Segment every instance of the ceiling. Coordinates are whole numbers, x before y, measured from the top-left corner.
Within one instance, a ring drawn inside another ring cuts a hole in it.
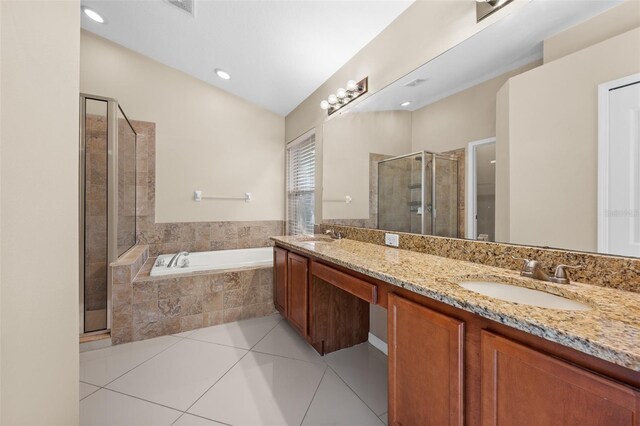
[[[351,108],[350,111],[378,111],[401,110],[413,111],[524,65],[541,59],[543,55],[543,40],[603,12],[619,3],[623,0],[581,0],[577,1],[557,0],[533,0],[516,12],[506,16],[494,24],[410,73]],[[406,86],[417,79],[425,81],[415,86]],[[400,107],[406,101],[412,102],[409,106]]]
[[[164,64],[179,70],[281,115],[286,115],[312,93],[409,6],[414,0],[392,0],[328,1],[306,0],[280,1],[273,0],[251,1],[227,1],[195,0],[193,16],[164,0],[83,0],[81,4],[99,12],[106,19],[106,24],[97,24],[82,14],[82,27],[87,30]],[[215,73],[216,67],[225,70],[233,77],[229,80],[221,80]]]

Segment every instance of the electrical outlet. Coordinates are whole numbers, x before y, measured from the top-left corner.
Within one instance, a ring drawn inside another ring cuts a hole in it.
[[[399,245],[399,236],[400,235],[396,234],[385,233],[385,244],[389,246],[398,247]]]

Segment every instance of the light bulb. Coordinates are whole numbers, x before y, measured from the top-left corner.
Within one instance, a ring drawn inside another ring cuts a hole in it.
[[[92,9],[83,6],[81,9],[85,14],[87,16],[94,21],[100,23],[104,23],[105,21],[103,17],[98,13]]]
[[[324,110],[327,110],[329,107],[330,106],[328,101],[326,100],[322,100],[320,104],[320,108]]]
[[[358,85],[357,84],[354,80],[349,80],[346,85],[347,90],[352,92],[357,90],[358,89]]]
[[[337,98],[342,99],[346,97],[346,90],[343,88],[339,88],[336,93]]]
[[[332,94],[328,97],[328,103],[332,105],[336,104],[338,100],[336,95]]]
[[[230,74],[223,70],[216,67],[215,72],[219,78],[226,80],[232,79],[231,78]]]

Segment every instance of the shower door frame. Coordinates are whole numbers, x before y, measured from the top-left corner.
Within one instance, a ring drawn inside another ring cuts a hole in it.
[[[432,205],[431,216],[431,235],[435,235],[434,232],[436,228],[436,158],[456,161],[457,164],[459,160],[455,155],[440,154],[427,151],[418,151],[411,153],[402,155],[382,160],[378,162],[378,167],[382,163],[409,157],[421,156],[421,206],[422,210],[421,227],[421,234],[426,235],[427,220],[425,212],[427,211],[426,206],[427,192],[426,188],[427,176],[427,169],[426,160],[427,156],[431,157],[432,162],[431,179],[431,207]],[[458,170],[456,168],[456,181],[457,193],[459,189]],[[458,212],[456,212],[457,221],[456,222],[456,229],[457,231],[460,218]],[[380,223],[379,217],[380,213],[379,208],[380,204],[378,197],[378,224]],[[378,180],[380,179],[380,174],[378,171]],[[459,203],[456,198],[456,205]],[[378,182],[378,188],[381,186]],[[378,190],[378,196],[380,195]]]
[[[111,331],[112,298],[112,280],[110,264],[118,259],[118,241],[117,237],[118,219],[118,109],[136,136],[134,144],[137,158],[137,135],[130,121],[120,107],[117,99],[94,95],[80,93],[80,168],[79,191],[80,195],[79,206],[80,227],[79,231],[79,255],[81,260],[79,264],[80,286],[80,319],[79,324],[81,336],[100,334]],[[93,100],[107,103],[107,232],[106,288],[107,292],[106,299],[106,328],[104,329],[85,333],[85,270],[84,266],[85,246],[86,156],[86,100]],[[137,178],[137,172],[134,168],[134,173]]]

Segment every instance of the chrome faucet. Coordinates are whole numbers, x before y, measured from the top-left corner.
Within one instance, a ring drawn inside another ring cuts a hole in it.
[[[341,233],[338,231],[337,233],[336,231],[332,229],[329,229],[325,231],[325,234],[330,236],[333,239],[341,240],[343,237]]]
[[[167,266],[167,268],[174,268],[176,267],[181,256],[189,256],[189,252],[183,251],[181,251],[172,257]]]
[[[521,276],[527,277],[538,280],[552,282],[560,284],[570,284],[570,279],[565,269],[581,269],[583,266],[558,265],[556,268],[553,276],[548,275],[544,270],[539,262],[535,260],[531,260],[523,258],[512,257],[517,260],[522,260],[524,263],[520,273]]]

